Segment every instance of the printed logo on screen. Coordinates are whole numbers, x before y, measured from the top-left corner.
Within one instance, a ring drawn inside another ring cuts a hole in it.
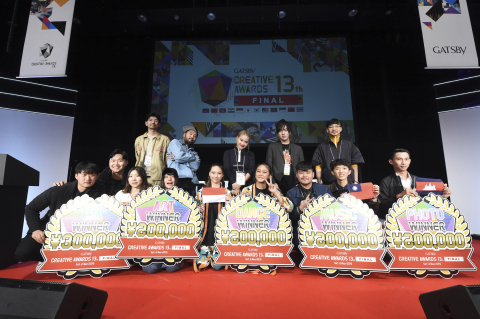
[[[53,46],[48,43],[45,43],[43,47],[42,45],[40,48],[40,53],[39,55],[45,58],[48,58],[51,54],[53,50]]]
[[[462,13],[460,3],[459,1],[449,0],[438,1],[426,0],[418,0],[418,6],[425,7],[431,7],[425,14],[435,22],[436,22],[444,15],[457,15]],[[433,30],[433,26],[431,22],[423,22],[424,25],[432,30]]]
[[[51,56],[54,47],[48,43],[45,43],[44,45],[39,48],[39,56],[44,59],[42,59],[38,62],[33,62],[32,61],[31,66],[36,66],[51,65],[53,69],[54,68],[56,67],[56,62],[48,61],[47,58]]]

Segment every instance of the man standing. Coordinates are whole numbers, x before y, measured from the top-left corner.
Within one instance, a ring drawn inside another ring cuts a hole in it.
[[[170,143],[169,138],[159,133],[158,129],[160,125],[160,116],[156,113],[151,113],[146,116],[145,126],[146,125],[148,129],[146,133],[138,137],[135,141],[135,148],[136,162],[135,166],[139,166],[144,168],[147,174],[149,185],[160,185],[162,176],[162,172],[166,166],[166,153]]]
[[[179,177],[177,186],[185,190],[191,195],[193,195],[194,188],[194,184],[198,184],[198,180],[196,173],[200,165],[200,159],[197,153],[192,147],[196,140],[198,135],[198,130],[192,125],[183,126],[183,140],[172,140],[168,148],[167,163],[168,167],[176,169]]]
[[[310,202],[320,196],[327,194],[332,195],[329,187],[313,182],[314,172],[312,163],[307,161],[301,161],[296,166],[296,176],[299,182],[300,183],[287,192],[287,197],[291,200],[294,205],[293,209],[289,214],[292,222],[293,234],[293,242],[296,248],[298,245],[298,222],[303,211],[307,207]]]
[[[332,193],[335,198],[339,198],[343,193],[349,193],[349,189],[348,185],[353,183],[348,181],[348,177],[351,173],[351,166],[349,162],[344,159],[336,159],[330,163],[331,173],[336,177],[336,181],[328,185]],[[374,198],[370,199],[363,200],[373,211],[375,214],[378,212],[379,204],[380,203],[378,199],[379,193],[380,193],[378,185],[373,185],[373,190]]]
[[[406,195],[413,196],[419,196],[415,190],[416,176],[410,174],[408,171],[409,166],[411,162],[409,150],[398,148],[389,153],[389,163],[394,167],[394,173],[386,177],[381,181],[380,188],[380,194],[379,198],[380,202],[380,209],[378,214],[379,218],[385,218],[388,213],[388,211],[396,201]],[[445,183],[445,185],[442,196],[447,199],[452,193]]]
[[[296,173],[297,175],[296,165],[304,160],[303,151],[301,147],[295,144],[290,142],[291,130],[290,122],[289,123],[283,119],[276,123],[276,132],[278,139],[276,142],[269,144],[266,156],[266,162],[272,169],[273,182],[278,184],[281,191],[284,194],[294,186],[297,181]]]
[[[124,189],[126,185],[128,177],[125,171],[129,158],[127,153],[119,149],[115,149],[110,155],[109,163],[109,167],[106,168],[99,174],[98,179],[99,181],[103,182],[106,189],[106,194],[110,195],[114,195],[119,191]]]
[[[349,182],[358,183],[358,164],[363,164],[364,160],[362,155],[357,147],[352,142],[342,139],[341,140],[342,125],[339,119],[332,119],[326,123],[327,128],[326,130],[328,137],[327,142],[318,145],[313,156],[312,162],[315,167],[317,180],[326,185],[333,183],[335,181],[335,177],[331,174],[329,165],[334,159],[342,158],[348,161],[351,165],[353,172],[354,173],[349,175],[348,180]]]
[[[15,255],[20,262],[32,260],[37,261],[43,261],[40,251],[45,240],[45,236],[44,231],[51,216],[64,204],[78,196],[86,194],[95,199],[105,193],[104,188],[98,183],[96,183],[98,177],[99,167],[95,164],[91,162],[80,162],[75,169],[75,175],[76,181],[68,183],[62,186],[55,186],[50,188],[39,195],[28,204],[25,209],[25,216],[29,229],[27,234],[22,240],[16,250]],[[40,219],[40,212],[49,206],[48,212]]]

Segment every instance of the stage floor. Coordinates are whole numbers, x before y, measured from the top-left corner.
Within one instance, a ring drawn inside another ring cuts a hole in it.
[[[480,274],[476,271],[461,272],[450,280],[434,276],[419,280],[405,272],[395,272],[388,274],[373,274],[360,280],[345,276],[334,278],[328,278],[314,270],[303,270],[299,268],[280,268],[275,276],[249,273],[239,274],[232,270],[215,271],[211,268],[195,275],[191,262],[175,273],[163,271],[156,274],[147,274],[138,266],[132,266],[130,270],[114,271],[102,278],[78,277],[75,282],[107,291],[109,296],[102,318],[155,318],[169,316],[173,318],[218,318],[222,317],[237,318],[290,318],[301,317],[352,318],[426,318],[418,299],[420,293],[456,285],[480,284]],[[0,271],[0,277],[7,278],[50,281],[65,281],[55,274],[37,274],[34,269],[37,263],[29,262],[15,265]],[[480,265],[480,255],[474,252],[472,258],[475,265]],[[480,241],[474,240],[473,245],[475,249],[480,249]],[[298,261],[300,255],[295,255],[294,259]]]

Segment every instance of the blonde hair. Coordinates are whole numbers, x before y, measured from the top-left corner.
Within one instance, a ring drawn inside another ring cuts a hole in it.
[[[244,130],[240,131],[237,135],[237,139],[238,138],[243,135],[245,135],[249,138],[249,142],[247,146],[248,151],[249,151],[251,136],[251,135],[248,131]]]
[[[237,137],[239,137],[243,135],[245,135],[249,137],[250,140],[251,138],[251,136],[249,132],[245,130],[240,131],[237,135]]]

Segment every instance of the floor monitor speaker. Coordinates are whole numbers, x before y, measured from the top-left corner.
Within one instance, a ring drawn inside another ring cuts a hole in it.
[[[427,319],[480,319],[480,285],[457,285],[449,287],[421,294],[420,294],[419,299]]]
[[[93,319],[101,317],[108,296],[107,292],[102,290],[75,283],[51,282],[0,278],[0,318],[10,319],[17,318],[26,318]]]

